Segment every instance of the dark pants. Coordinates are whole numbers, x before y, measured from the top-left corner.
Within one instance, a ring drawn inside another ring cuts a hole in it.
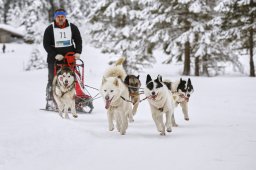
[[[48,63],[48,81],[46,89],[46,92],[47,100],[53,100],[52,88],[52,84],[54,76],[54,63]]]

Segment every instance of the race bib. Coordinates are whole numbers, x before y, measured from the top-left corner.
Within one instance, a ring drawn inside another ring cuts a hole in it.
[[[55,44],[55,48],[59,48],[72,46],[72,36],[70,24],[69,25],[68,27],[64,28],[60,29],[62,28],[55,28],[54,23],[52,23],[53,27],[54,36]]]

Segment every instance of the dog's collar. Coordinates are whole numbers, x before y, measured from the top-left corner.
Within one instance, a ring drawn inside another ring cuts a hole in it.
[[[122,96],[121,95],[121,99],[125,100],[123,101],[134,103],[132,101],[127,99]]]

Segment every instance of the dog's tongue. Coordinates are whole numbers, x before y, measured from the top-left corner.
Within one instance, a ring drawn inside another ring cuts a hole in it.
[[[112,100],[106,100],[105,107],[105,109],[108,109],[110,105],[111,101]]]

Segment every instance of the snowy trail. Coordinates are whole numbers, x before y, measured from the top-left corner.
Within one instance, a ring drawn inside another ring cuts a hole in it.
[[[68,170],[73,169],[78,170],[82,169],[93,170],[110,169],[117,170],[144,169],[151,170],[180,169],[178,170],[197,169],[213,170],[220,169],[239,170],[243,169],[252,170],[256,169],[256,164],[254,160],[256,156],[256,134],[254,130],[256,126],[256,95],[255,91],[256,79],[244,77],[192,78],[195,91],[191,98],[189,107],[190,121],[185,123],[180,107],[176,111],[176,120],[179,125],[173,132],[164,137],[159,135],[152,119],[147,101],[141,103],[134,123],[130,124],[126,136],[121,136],[115,131],[110,133],[107,129],[107,118],[103,103],[100,98],[94,102],[95,109],[92,114],[79,114],[78,119],[64,120],[59,117],[57,113],[41,111],[38,109],[44,107],[45,101],[45,88],[47,77],[47,69],[29,72],[22,72],[23,61],[27,59],[32,48],[28,45],[9,44],[8,48],[15,48],[15,53],[0,54],[2,63],[0,72],[1,80],[0,87],[1,91],[0,120],[0,170],[35,170]],[[108,59],[96,50],[86,47],[85,61],[86,65],[86,75],[87,83],[94,87],[99,87],[101,76],[107,65]],[[157,64],[154,68],[146,71],[155,75],[161,74],[170,79],[174,80],[178,77],[168,77],[168,67]],[[144,85],[146,73],[142,73],[141,77]]]

